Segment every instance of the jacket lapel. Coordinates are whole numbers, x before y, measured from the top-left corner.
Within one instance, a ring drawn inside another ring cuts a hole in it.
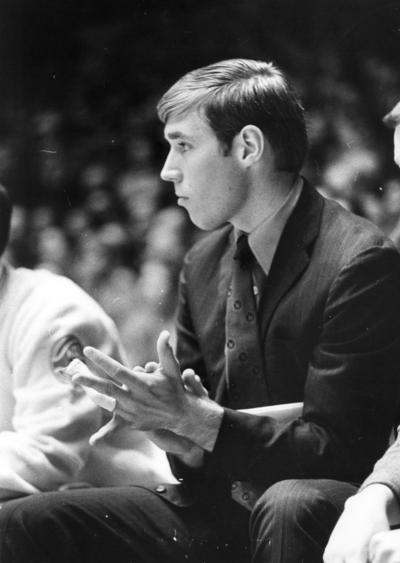
[[[298,203],[287,223],[278,246],[271,268],[260,305],[262,312],[262,321],[261,334],[265,335],[268,329],[273,314],[279,302],[309,264],[310,259],[309,248],[319,232],[324,199],[318,193],[305,179],[303,189]]]

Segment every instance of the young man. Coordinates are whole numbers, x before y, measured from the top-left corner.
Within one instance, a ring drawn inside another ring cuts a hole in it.
[[[104,411],[96,406],[83,390],[66,379],[61,370],[74,358],[82,357],[83,346],[95,346],[120,361],[123,355],[115,325],[94,300],[68,279],[43,270],[34,271],[24,268],[13,268],[3,256],[8,240],[11,215],[11,205],[6,191],[0,185],[0,474],[0,503],[8,499],[53,490],[81,482],[99,485],[148,481],[160,477],[161,468],[155,465],[160,457],[145,437],[131,435],[130,439],[119,434],[118,441],[101,443],[91,448],[88,437],[103,424]]]
[[[400,529],[391,530],[391,526],[399,528],[400,522],[400,441],[398,437],[395,442],[376,464],[373,471],[363,484],[358,494],[349,498],[345,505],[345,509],[336,526],[331,536],[324,555],[324,562],[329,563],[394,563],[400,560]],[[394,129],[394,160],[400,167],[400,101],[384,118],[385,124]]]
[[[400,363],[400,257],[390,242],[373,225],[320,196],[299,174],[308,148],[302,106],[282,72],[270,63],[234,58],[186,74],[163,96],[158,107],[170,149],[161,177],[173,183],[178,201],[198,227],[212,231],[188,253],[182,272],[176,330],[178,364],[168,345],[168,334],[161,333],[158,343],[159,363],[130,370],[93,348],[86,348],[86,356],[97,369],[94,376],[76,376],[75,381],[115,398],[115,413],[135,428],[145,430],[167,452],[181,484],[152,489],[139,487],[46,494],[34,499],[13,502],[0,515],[0,556],[2,563],[25,560],[45,562],[133,561],[138,562],[230,561],[319,562],[328,537],[347,497],[355,491],[350,482],[361,482],[385,448],[394,418]],[[304,401],[303,415],[287,423],[241,411],[250,407]],[[313,508],[323,506],[324,518],[315,519]]]

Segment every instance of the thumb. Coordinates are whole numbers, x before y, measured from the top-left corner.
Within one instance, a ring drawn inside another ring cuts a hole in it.
[[[169,340],[170,335],[168,331],[164,330],[160,334],[157,341],[157,351],[159,359],[159,362],[164,373],[168,376],[178,377],[181,378],[180,368],[171,346]]]

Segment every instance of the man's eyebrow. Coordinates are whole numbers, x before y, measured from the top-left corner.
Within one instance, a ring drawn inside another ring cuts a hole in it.
[[[186,139],[190,139],[192,138],[188,135],[178,130],[179,131],[174,131],[168,132],[165,134],[165,138],[168,140],[173,140],[182,138]]]

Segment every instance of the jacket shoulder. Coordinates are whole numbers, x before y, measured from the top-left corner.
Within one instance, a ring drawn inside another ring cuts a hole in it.
[[[325,199],[322,215],[319,240],[322,245],[330,248],[330,257],[335,256],[340,257],[340,262],[347,262],[359,254],[372,249],[379,251],[380,248],[385,249],[396,256],[400,256],[393,242],[374,224],[370,221],[347,210],[337,203],[329,199]]]

